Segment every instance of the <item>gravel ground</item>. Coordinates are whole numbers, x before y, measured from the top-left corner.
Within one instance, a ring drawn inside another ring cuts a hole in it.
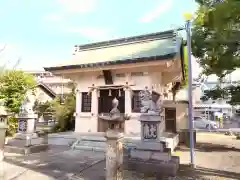
[[[22,156],[11,154],[6,154],[6,157],[4,165],[5,172],[4,173],[4,178],[0,178],[4,180],[30,180],[35,179],[48,180],[52,180],[56,179],[61,180],[104,180],[105,169],[104,153],[89,152],[83,151],[74,151],[70,150],[65,146],[53,146],[50,151],[34,154],[27,156]],[[240,141],[235,139],[231,136],[226,136],[221,134],[207,133],[198,133],[197,138],[197,143],[195,153],[195,162],[197,166],[195,170],[193,170],[187,165],[189,162],[189,149],[180,146],[175,155],[180,156],[181,164],[178,176],[170,179],[189,180],[240,180]],[[157,177],[150,177],[136,172],[124,171],[124,180],[155,180]]]

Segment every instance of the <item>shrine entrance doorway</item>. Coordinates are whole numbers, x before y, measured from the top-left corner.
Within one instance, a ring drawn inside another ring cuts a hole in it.
[[[168,132],[176,133],[177,132],[176,127],[176,108],[165,108],[165,131]]]
[[[120,89],[108,89],[98,90],[100,91],[98,99],[98,113],[100,117],[102,115],[100,114],[108,115],[112,109],[113,108],[112,104],[112,100],[116,97],[119,102],[118,108],[120,112],[120,113],[124,114],[125,112],[125,94],[122,88]],[[106,131],[108,128],[109,127],[108,122],[104,121],[99,118],[98,119],[98,132],[106,132]],[[124,121],[121,126],[121,128],[124,128]]]

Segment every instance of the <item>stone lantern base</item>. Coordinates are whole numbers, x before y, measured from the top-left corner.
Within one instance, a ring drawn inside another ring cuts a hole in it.
[[[24,154],[24,155],[32,153],[35,153],[49,149],[48,148],[48,138],[47,134],[44,133],[40,135],[36,133],[36,117],[34,114],[30,116],[18,117],[18,132],[13,139],[9,140],[5,146],[5,151],[13,153]]]

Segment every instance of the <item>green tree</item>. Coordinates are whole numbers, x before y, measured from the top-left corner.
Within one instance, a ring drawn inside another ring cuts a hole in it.
[[[72,87],[72,89],[71,93],[63,95],[57,97],[53,100],[45,102],[40,102],[36,101],[34,107],[34,111],[40,116],[51,115],[52,118],[56,120],[56,124],[53,130],[56,131],[63,131],[72,130],[74,127],[74,115],[73,117],[75,110],[75,89],[74,84],[68,84],[68,87]]]
[[[200,65],[203,69],[203,73],[207,75],[216,74],[219,78],[220,81],[228,74],[240,67],[240,0],[226,0],[222,1],[218,0],[195,0],[200,4],[199,8],[197,12],[197,16],[194,21],[193,25],[192,34],[192,52],[195,57],[199,60]],[[222,89],[218,87],[212,92],[208,91],[205,95],[209,98],[217,95],[224,96],[220,93],[229,93],[231,98],[230,102],[233,104],[240,103],[236,101],[238,98],[233,99],[235,95],[240,97],[239,85]],[[233,97],[232,94],[235,93]]]
[[[36,87],[36,83],[33,76],[22,71],[16,70],[5,70],[1,76],[0,77],[0,99],[4,99],[4,104],[7,110],[12,113],[18,114],[21,103],[22,102],[25,95],[28,90],[32,90]]]
[[[56,119],[57,123],[55,127],[55,130],[58,131],[63,131],[72,130],[74,126],[74,115],[76,102],[74,88],[71,93],[67,94],[64,99],[64,103],[61,103],[61,97],[58,97],[52,102],[54,110],[54,118]]]
[[[34,89],[36,85],[34,78],[29,74],[22,72],[24,71],[12,70],[3,70],[0,76],[0,99],[3,100],[4,104],[5,107],[8,112],[13,114],[9,119],[8,123],[9,125],[8,133],[12,135],[16,130],[17,126],[17,121],[14,117],[14,115],[18,113],[22,101],[25,95],[28,90],[34,90]]]

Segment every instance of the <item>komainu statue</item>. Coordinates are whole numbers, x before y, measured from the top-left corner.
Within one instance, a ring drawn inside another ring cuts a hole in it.
[[[156,93],[152,93],[148,90],[143,90],[139,92],[139,94],[141,102],[142,107],[141,108],[141,113],[145,113],[154,114],[160,115],[160,114],[162,111],[162,100],[160,98],[161,95],[160,95]]]

